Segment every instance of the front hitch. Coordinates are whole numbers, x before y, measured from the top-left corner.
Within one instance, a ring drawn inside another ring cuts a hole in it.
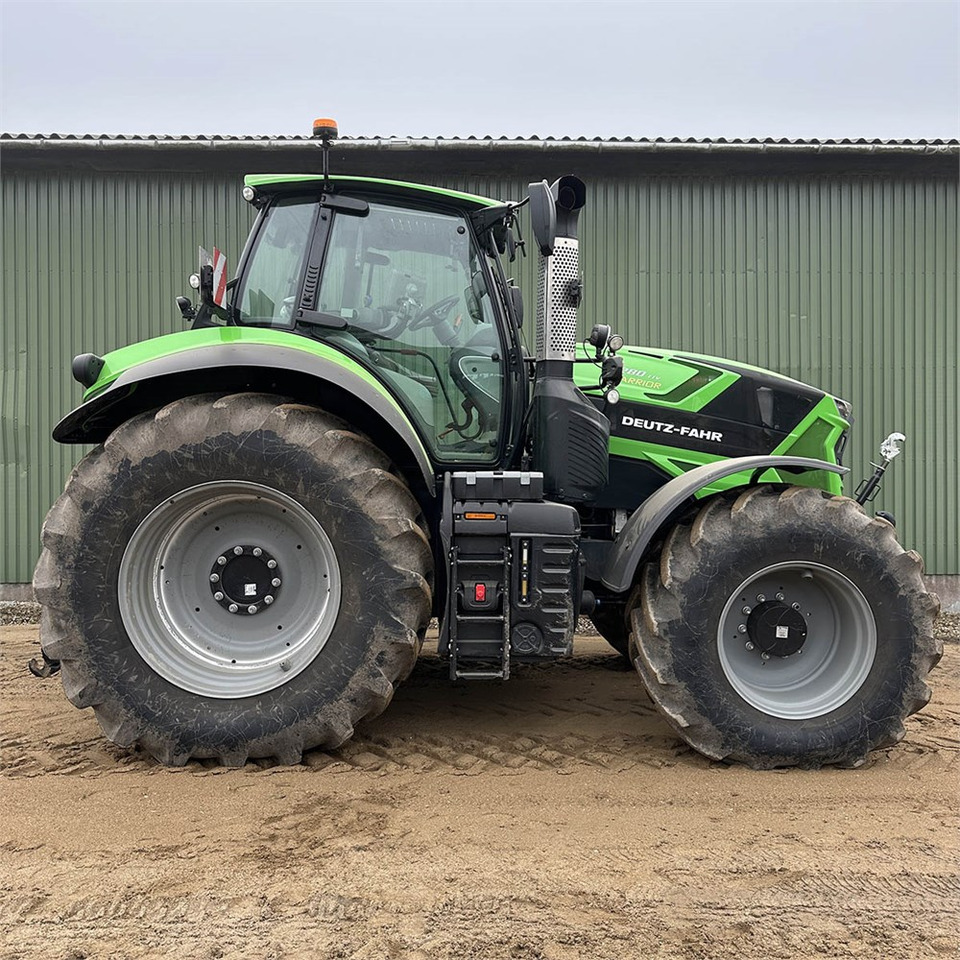
[[[854,498],[862,507],[865,503],[873,501],[879,492],[882,479],[889,465],[901,452],[900,444],[906,441],[906,437],[902,433],[894,432],[887,436],[880,447],[881,463],[870,463],[875,468],[872,476],[861,481]],[[884,512],[878,512],[877,516],[881,517],[895,526],[895,520],[891,514]]]

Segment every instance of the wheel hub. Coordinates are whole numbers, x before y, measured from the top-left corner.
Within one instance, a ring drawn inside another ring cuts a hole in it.
[[[189,487],[161,502],[145,516],[126,545],[116,587],[124,626],[135,649],[158,675],[183,690],[222,700],[256,696],[290,682],[312,663],[333,632],[340,612],[341,574],[334,545],[317,518],[305,506],[279,490],[260,483],[223,479]]]
[[[221,553],[213,563],[209,578],[211,591],[216,602],[230,613],[240,616],[254,616],[275,601],[282,586],[281,570],[275,558],[260,545],[236,545]]]
[[[851,700],[871,671],[877,649],[877,628],[871,607],[859,588],[839,570],[813,560],[799,559],[770,564],[749,575],[729,597],[719,617],[717,633],[718,651],[723,672],[735,692],[751,706],[770,716],[791,720],[803,720],[826,715]]]
[[[747,621],[747,635],[754,646],[763,655],[787,658],[801,651],[808,635],[806,620],[800,611],[778,600],[770,600],[759,603],[751,612]]]

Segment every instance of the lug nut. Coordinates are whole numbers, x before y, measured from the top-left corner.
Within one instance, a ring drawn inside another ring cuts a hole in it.
[[[745,644],[745,649],[749,651],[752,651],[755,647],[754,643],[751,641],[747,641]]]
[[[747,628],[746,624],[740,624],[737,629],[740,634],[743,634],[747,632]]]
[[[253,555],[257,557],[258,557],[262,555],[262,549],[258,547],[255,547],[253,551]]]
[[[247,609],[248,614],[253,614],[257,613],[258,609],[259,608],[255,605],[250,605]]]
[[[233,553],[236,555],[240,555],[244,552],[242,546],[235,546],[233,549]]]
[[[278,563],[274,560],[272,559],[267,561],[267,565],[269,569],[273,569],[276,568],[277,564]]]
[[[214,583],[215,583],[219,582],[220,578],[218,574],[214,573],[210,575],[210,581]]]
[[[214,595],[215,600],[220,601],[222,601],[224,597],[223,593],[218,591]]]
[[[219,556],[217,560],[217,564],[222,566],[225,565],[227,561],[225,556]]]
[[[785,595],[781,592],[776,593],[776,598],[778,601],[782,601],[785,599]]]
[[[799,611],[801,608],[799,602],[793,602],[791,605],[792,609]]]
[[[239,609],[238,605],[235,603],[231,603],[229,606],[229,612],[233,613],[237,613]]]
[[[267,595],[264,599],[264,603],[268,605],[273,603],[275,598],[271,595]]]
[[[280,578],[273,578],[271,582],[272,586],[274,587],[278,587],[280,586],[282,582]]]
[[[766,652],[762,652],[761,654],[761,658],[766,661],[770,659],[770,654]]]
[[[744,615],[748,615],[752,612],[752,608],[748,605],[745,605],[742,609],[742,611],[741,611]]]
[[[766,601],[764,600],[766,599],[764,594],[758,594],[756,598],[758,603],[759,602],[761,603]]]

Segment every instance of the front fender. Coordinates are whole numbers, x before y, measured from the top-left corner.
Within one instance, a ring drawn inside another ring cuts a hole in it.
[[[817,459],[781,456],[751,456],[723,460],[697,467],[673,479],[655,491],[628,519],[606,560],[601,577],[603,585],[617,593],[626,592],[632,585],[640,562],[648,546],[667,519],[686,501],[700,490],[725,477],[745,471],[753,471],[756,479],[768,469],[785,469],[791,472],[823,470],[842,475],[848,472],[848,468]]]
[[[183,396],[219,390],[254,390],[274,393],[326,409],[371,436],[401,466],[414,467],[430,496],[435,495],[434,471],[424,446],[409,418],[385,386],[357,362],[325,344],[282,331],[224,326],[180,333],[139,343],[106,355],[97,382],[86,392],[84,402],[56,425],[52,438],[61,443],[101,443],[118,425],[133,416]]]

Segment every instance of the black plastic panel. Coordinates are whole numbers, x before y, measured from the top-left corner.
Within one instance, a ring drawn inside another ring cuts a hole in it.
[[[544,476],[544,489],[547,496],[568,503],[592,502],[607,484],[610,424],[606,416],[594,407],[575,386],[572,381],[564,378],[545,377],[537,381],[533,403],[534,463]]]
[[[543,473],[509,471],[487,472],[456,472],[451,475],[453,497],[458,500],[488,500],[535,501],[542,500],[544,494]]]

